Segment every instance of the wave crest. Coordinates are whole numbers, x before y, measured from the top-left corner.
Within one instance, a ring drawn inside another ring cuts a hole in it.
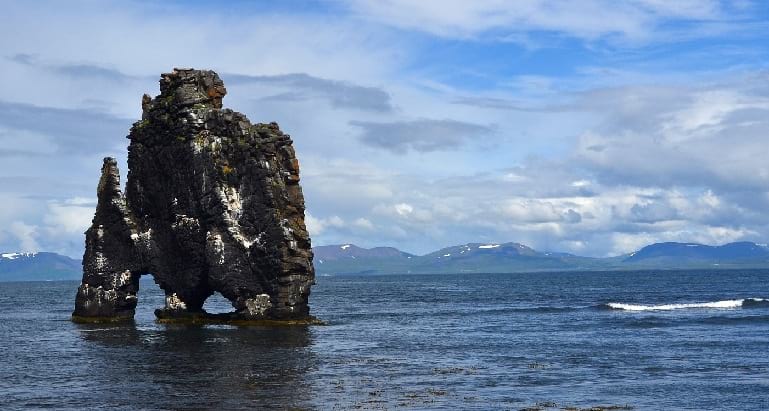
[[[612,302],[602,305],[603,308],[614,310],[631,311],[664,311],[686,309],[700,309],[704,308],[713,309],[759,308],[762,307],[769,307],[769,300],[761,298],[747,298],[745,299],[724,300],[720,301],[697,303],[689,303],[669,304],[653,305],[631,304]]]

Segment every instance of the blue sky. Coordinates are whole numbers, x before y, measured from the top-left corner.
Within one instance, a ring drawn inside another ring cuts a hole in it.
[[[769,41],[769,4],[760,1],[656,0],[615,1],[597,0],[565,1],[339,0],[272,2],[137,1],[1,2],[5,17],[0,40],[0,251],[51,251],[81,256],[84,232],[92,218],[101,157],[116,156],[125,165],[128,128],[140,115],[141,94],[158,94],[158,76],[176,66],[216,69],[229,89],[224,105],[244,113],[254,122],[277,121],[294,138],[300,160],[308,214],[307,221],[315,245],[353,242],[362,246],[391,245],[416,254],[459,243],[517,241],[536,248],[597,256],[618,255],[656,241],[691,241],[714,244],[740,240],[766,242],[769,237]]]

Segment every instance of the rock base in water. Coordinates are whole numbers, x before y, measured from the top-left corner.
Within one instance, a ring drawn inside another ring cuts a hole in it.
[[[110,317],[92,316],[82,316],[73,314],[71,317],[71,321],[75,323],[82,324],[112,324],[135,323],[133,316],[114,316]]]
[[[288,319],[252,318],[242,316],[237,313],[218,313],[196,312],[182,312],[163,309],[159,309],[154,312],[159,323],[172,324],[223,324],[245,326],[297,326],[320,325],[326,325],[326,323],[313,316],[307,316],[302,318]]]

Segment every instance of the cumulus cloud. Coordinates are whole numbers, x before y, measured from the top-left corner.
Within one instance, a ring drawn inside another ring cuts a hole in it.
[[[395,173],[375,166],[360,159],[350,160],[319,158],[311,156],[303,160],[303,189],[308,205],[312,206],[310,212],[326,218],[337,215],[346,216],[355,215],[393,197],[396,191],[398,182],[395,178]]]
[[[676,185],[713,187],[722,190],[764,189],[769,183],[769,169],[763,155],[766,143],[765,136],[769,126],[769,94],[756,93],[749,85],[737,82],[730,84],[719,84],[677,89],[675,98],[669,95],[670,89],[655,93],[656,86],[639,92],[637,88],[583,95],[587,106],[598,99],[605,118],[599,127],[580,136],[576,152],[577,159],[598,173],[603,179],[628,184],[669,186]]]
[[[369,219],[360,217],[356,219],[352,222],[352,226],[359,229],[369,231],[371,231],[375,229],[374,225]]]
[[[0,215],[0,250],[29,252],[44,251],[52,251],[78,258],[82,255],[84,240],[83,234],[91,224],[96,204],[95,199],[82,197],[52,200],[43,196],[36,198],[13,197],[5,194],[3,198],[2,215]],[[15,216],[23,216],[25,220],[7,220]]]
[[[591,255],[613,255],[635,251],[640,246],[657,241],[701,241],[712,245],[737,240],[761,240],[769,223],[769,219],[707,189],[688,188],[672,189],[655,187],[618,186],[561,178],[560,173],[537,175],[537,166],[515,170],[522,177],[510,180],[504,173],[445,178],[428,183],[392,175],[392,185],[400,188],[393,195],[393,201],[374,205],[370,210],[369,219],[390,230],[377,232],[380,243],[395,244],[411,251],[428,251],[434,248],[430,244],[446,245],[468,241],[520,241],[543,250],[566,251]],[[547,186],[546,190],[532,191],[532,196],[545,195],[539,198],[520,196],[520,192],[526,192],[529,182],[533,185]],[[578,170],[565,163],[559,166],[565,171],[570,170],[572,179]],[[593,191],[581,191],[591,185]]]
[[[320,236],[329,240],[317,245],[321,245],[331,243],[345,243],[354,241],[358,244],[373,246],[377,245],[376,241],[372,241],[371,234],[377,234],[379,230],[372,221],[367,218],[362,217],[345,219],[335,215],[327,218],[317,218],[306,212],[305,221],[307,228],[313,238]]]
[[[48,227],[48,232],[53,235],[66,234],[83,234],[91,224],[95,212],[96,204],[94,200],[85,198],[72,198],[62,202],[58,201],[51,201],[48,205],[48,214],[44,216],[43,221]]]
[[[563,214],[563,219],[565,222],[574,224],[578,223],[582,221],[582,217],[580,213],[572,209],[567,209]]]
[[[38,234],[37,226],[27,224],[20,221],[13,221],[7,230],[17,239],[19,247],[18,251],[28,253],[33,253],[41,250],[36,238]]]
[[[401,216],[405,216],[410,214],[413,213],[414,209],[410,204],[404,203],[399,203],[394,205],[394,209],[397,214]]]
[[[650,223],[670,220],[679,219],[678,210],[670,205],[658,201],[636,204],[630,209],[633,221],[640,222]]]
[[[311,235],[320,235],[329,228],[334,228],[332,227],[340,228],[345,226],[345,222],[341,218],[337,216],[333,216],[325,218],[317,218],[310,214],[311,213],[306,213],[305,222],[307,229]]]

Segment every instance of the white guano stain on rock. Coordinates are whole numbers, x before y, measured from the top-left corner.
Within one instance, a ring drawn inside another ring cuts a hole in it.
[[[268,294],[260,294],[253,298],[245,301],[245,305],[248,315],[253,316],[264,316],[269,309],[270,309],[272,305]]]
[[[187,308],[185,303],[180,299],[176,293],[174,293],[169,296],[166,296],[166,309],[176,311],[186,311]]]

